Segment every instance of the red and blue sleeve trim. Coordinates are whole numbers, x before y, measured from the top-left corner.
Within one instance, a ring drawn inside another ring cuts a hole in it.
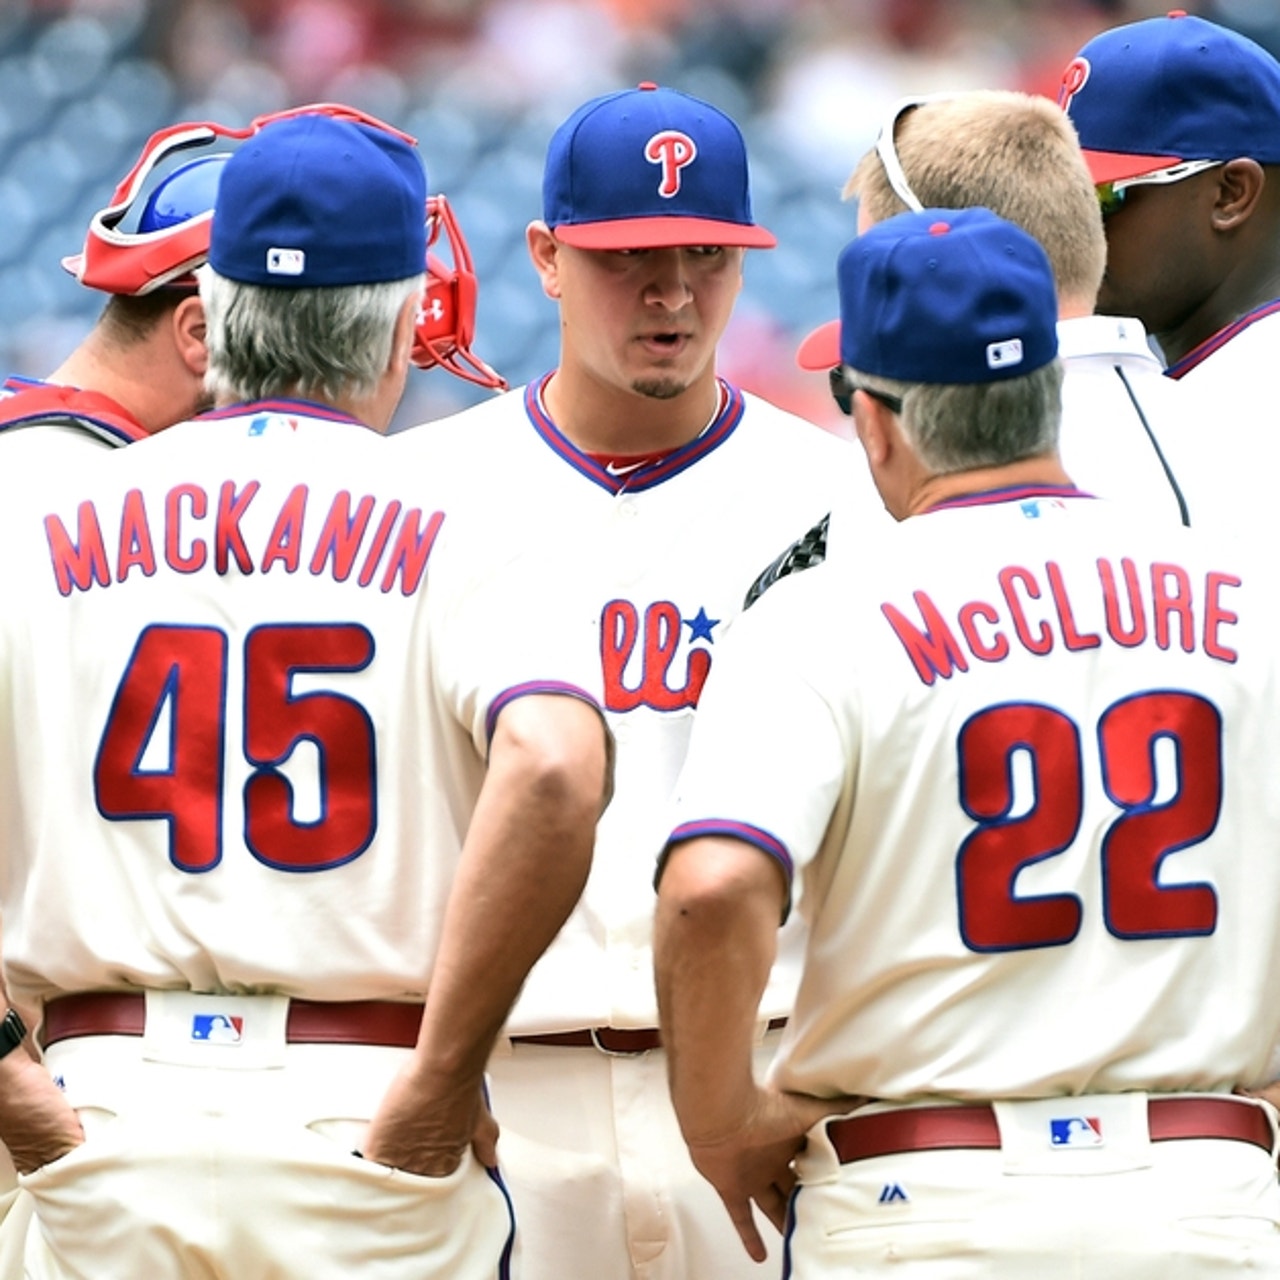
[[[603,464],[577,448],[558,428],[544,407],[543,390],[553,374],[553,370],[525,388],[525,407],[531,423],[547,445],[565,461],[590,480],[611,493],[643,491],[660,484],[693,465],[715,449],[731,436],[743,416],[745,404],[742,392],[723,380],[719,380],[721,403],[716,417],[697,438],[652,462],[620,475],[611,474]]]
[[[1177,380],[1196,367],[1246,329],[1257,322],[1280,311],[1280,298],[1261,305],[1219,331],[1195,347],[1179,360],[1169,365],[1164,371],[1166,377]]]
[[[788,888],[788,897],[779,923],[785,923],[791,908],[790,886],[794,876],[794,863],[785,844],[770,833],[753,825],[729,819],[712,818],[692,821],[680,824],[672,831],[660,855],[654,879],[655,890],[660,880],[669,854],[676,845],[692,839],[707,837],[726,837],[746,843],[756,848],[777,862],[783,872]]]
[[[491,740],[498,716],[507,705],[520,698],[533,695],[559,695],[573,697],[585,702],[603,715],[598,700],[582,688],[566,682],[549,680],[525,682],[507,689],[495,698],[487,711],[485,723],[486,740]]]

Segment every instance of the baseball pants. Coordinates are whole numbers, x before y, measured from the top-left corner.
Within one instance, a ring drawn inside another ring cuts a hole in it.
[[[512,1221],[506,1189],[468,1154],[454,1174],[440,1180],[410,1175],[356,1157],[364,1128],[407,1050],[365,1045],[326,1045],[265,1042],[247,1046],[174,1044],[170,1060],[164,1035],[152,1036],[152,1008],[148,1003],[147,1038],[100,1034],[58,1041],[46,1050],[46,1064],[80,1115],[87,1141],[66,1156],[20,1180],[35,1208],[25,1256],[28,1280],[101,1280],[105,1276],[173,1280],[408,1280],[503,1280],[508,1274]],[[196,1065],[206,1050],[217,1051],[223,1065]],[[236,1066],[225,1065],[240,1046],[252,1049]]]
[[[23,1280],[23,1267],[22,1258],[27,1226],[31,1217],[30,1198],[20,1190],[16,1173],[7,1150],[0,1144],[0,1280]]]
[[[1202,1280],[1227,1274],[1280,1275],[1280,1185],[1277,1181],[1274,1109],[1263,1104],[1262,1134],[1271,1136],[1272,1150],[1237,1139],[1150,1140],[1143,1093],[996,1103],[1001,1144],[999,1149],[914,1150],[840,1162],[826,1122],[816,1126],[798,1163],[800,1184],[793,1197],[786,1243],[787,1280],[832,1280],[836,1277],[908,1277],[912,1280]]]
[[[519,1280],[759,1280],[764,1273],[746,1254],[719,1197],[691,1164],[670,1100],[664,1051],[613,1055],[592,1047],[552,1047],[503,1042],[488,1066],[493,1107],[500,1126],[499,1157],[515,1205]],[[783,1032],[766,1033],[756,1051],[756,1071],[762,1078]]]

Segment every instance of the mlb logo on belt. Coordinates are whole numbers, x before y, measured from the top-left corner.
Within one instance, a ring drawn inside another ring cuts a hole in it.
[[[238,1044],[242,1042],[244,1021],[243,1017],[218,1013],[219,1014],[196,1014],[191,1018],[191,1041],[223,1044]]]
[[[1073,1117],[1056,1118],[1049,1120],[1051,1146],[1064,1148],[1097,1147],[1104,1144],[1101,1122],[1097,1117]]]

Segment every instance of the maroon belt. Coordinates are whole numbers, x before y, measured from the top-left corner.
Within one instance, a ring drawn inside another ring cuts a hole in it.
[[[593,1047],[606,1053],[625,1055],[643,1053],[661,1047],[660,1033],[656,1028],[626,1029],[600,1027],[565,1032],[512,1036],[511,1043],[555,1047]],[[785,1027],[787,1018],[774,1018],[767,1023],[767,1031],[773,1031]]]
[[[952,1149],[993,1149],[1002,1146],[994,1109],[986,1105],[965,1106],[913,1108],[860,1115],[831,1122],[826,1129],[841,1163],[914,1151]],[[1274,1142],[1271,1125],[1262,1107],[1229,1097],[1157,1097],[1148,1099],[1148,1123],[1150,1140],[1223,1139],[1252,1143],[1270,1154]],[[1069,1110],[1070,1098],[1063,1098],[1064,1110]]]
[[[344,1044],[412,1048],[417,1044],[423,1005],[388,1001],[322,1002],[290,999],[286,1019],[286,1042],[302,1044]],[[39,1041],[46,1046],[68,1038],[103,1035],[142,1036],[145,1028],[145,997],[139,992],[98,992],[60,996],[45,1003]]]

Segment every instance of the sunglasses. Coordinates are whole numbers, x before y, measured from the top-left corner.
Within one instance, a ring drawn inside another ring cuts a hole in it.
[[[931,102],[942,101],[955,97],[954,93],[943,92],[931,94],[906,97],[896,103],[880,131],[875,145],[876,153],[882,164],[891,187],[895,193],[912,212],[921,212],[924,206],[909,185],[896,149],[895,136],[897,126],[902,117],[917,107]]]
[[[902,398],[871,388],[848,377],[844,366],[838,366],[829,370],[829,383],[832,396],[843,414],[852,417],[852,397],[855,392],[861,391],[884,405],[894,414],[900,415],[903,407]]]
[[[1096,184],[1095,189],[1103,217],[1107,218],[1123,207],[1130,189],[1142,186],[1160,186],[1176,183],[1224,163],[1220,161],[1206,160],[1190,160],[1137,177]]]

